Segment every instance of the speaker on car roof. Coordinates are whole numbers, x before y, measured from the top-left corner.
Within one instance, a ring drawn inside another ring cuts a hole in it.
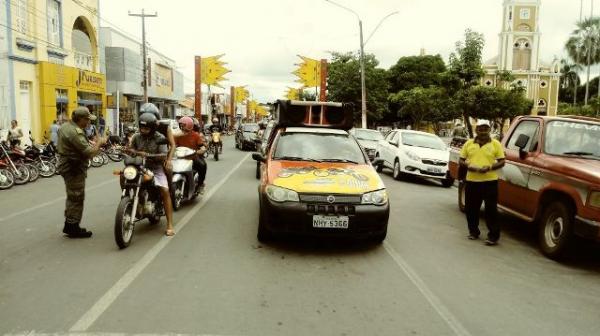
[[[328,102],[312,102],[300,101],[280,100],[276,102],[278,118],[278,124],[283,127],[318,127],[343,129],[347,130],[353,128],[353,116],[351,104],[347,104]]]

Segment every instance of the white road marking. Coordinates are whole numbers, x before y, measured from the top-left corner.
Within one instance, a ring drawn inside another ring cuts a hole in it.
[[[86,331],[108,308],[118,297],[141,273],[158,255],[167,245],[171,241],[177,237],[177,234],[173,237],[163,237],[114,284],[69,330],[71,332],[77,332]],[[209,191],[196,206],[189,211],[186,215],[175,224],[175,228],[176,232],[180,232],[191,219],[210,199],[222,186],[230,177],[234,172],[238,170],[250,154],[248,154],[212,188]]]
[[[37,205],[12,214],[8,215],[4,217],[0,217],[0,222],[3,222],[15,217],[28,213],[32,212],[45,207],[64,201],[66,198],[66,196],[63,196],[50,201],[43,203]],[[87,188],[86,187],[86,192],[94,190],[108,184],[117,182],[119,180],[115,178],[112,178],[108,180]]]
[[[388,242],[384,241],[383,246],[399,267],[400,267],[410,280],[427,300],[434,309],[449,326],[457,336],[471,336],[471,334],[457,319],[434,293],[429,289],[425,283],[412,268]]]
[[[119,333],[89,332],[85,332],[55,333],[38,333],[34,331],[30,331],[28,332],[18,333],[4,334],[4,336],[226,336],[226,335],[216,334],[170,334],[134,333]],[[228,336],[235,336],[233,335],[227,335]]]

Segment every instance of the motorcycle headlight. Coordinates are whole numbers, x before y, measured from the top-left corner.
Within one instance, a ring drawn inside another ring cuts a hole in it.
[[[272,185],[268,185],[266,188],[266,193],[270,200],[277,202],[284,202],[288,201],[293,202],[299,202],[299,198],[298,193],[292,190]]]
[[[137,175],[137,170],[135,167],[131,166],[127,166],[123,171],[123,175],[125,179],[129,180],[133,180]]]
[[[600,191],[592,191],[589,196],[589,198],[588,205],[594,207],[600,208]]]
[[[363,194],[361,204],[365,204],[382,205],[386,204],[388,200],[388,196],[386,191],[387,190],[383,189],[381,190],[375,191]]]
[[[419,161],[421,160],[419,156],[413,152],[411,151],[405,151],[405,154],[411,159],[415,161]]]

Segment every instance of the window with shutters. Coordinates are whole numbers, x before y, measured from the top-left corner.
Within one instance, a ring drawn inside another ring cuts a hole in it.
[[[29,34],[29,25],[28,0],[17,0],[16,5],[16,30],[24,34]]]
[[[48,27],[48,42],[56,46],[62,46],[61,39],[61,30],[62,26],[60,12],[60,2],[56,0],[49,0],[48,3],[47,13]]]

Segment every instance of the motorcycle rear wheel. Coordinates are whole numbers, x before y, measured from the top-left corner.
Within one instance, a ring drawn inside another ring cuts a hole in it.
[[[121,199],[121,200],[118,206],[115,218],[115,222],[114,233],[116,243],[120,249],[124,249],[130,245],[134,232],[135,226],[131,221],[131,216],[133,204],[133,201],[130,197],[126,196]]]
[[[94,167],[99,167],[103,165],[103,160],[101,155],[95,155],[91,160],[91,165]]]
[[[0,190],[3,190],[11,188],[15,183],[15,179],[14,175],[10,170],[3,168],[1,169],[0,170]]]
[[[109,162],[110,161],[108,155],[104,152],[103,151],[100,155],[103,161],[102,163],[103,165],[107,165]]]
[[[176,211],[181,207],[181,204],[183,200],[183,196],[184,190],[182,190],[182,181],[179,181],[175,183],[174,193],[172,202],[173,204],[173,210]]]
[[[29,182],[34,182],[39,179],[40,174],[39,170],[35,165],[31,164],[26,164],[27,169],[30,171],[30,175]]]

